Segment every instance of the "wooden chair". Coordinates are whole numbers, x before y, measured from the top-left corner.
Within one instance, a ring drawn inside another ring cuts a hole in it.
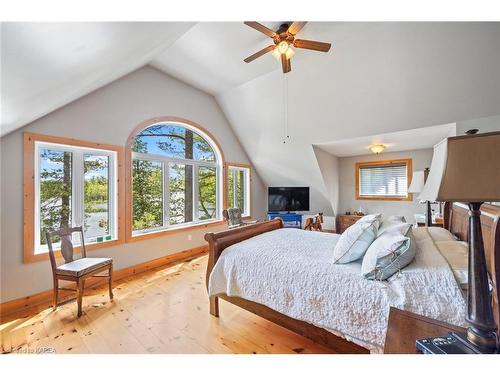
[[[242,213],[240,208],[230,208],[226,210],[223,210],[223,216],[225,220],[230,228],[237,227],[245,225],[253,224],[258,222],[258,220],[248,221],[243,221],[242,217]]]
[[[112,283],[112,273],[113,269],[112,258],[87,258],[85,248],[83,228],[81,227],[65,228],[49,233],[45,233],[49,251],[49,256],[52,269],[54,290],[53,301],[53,310],[56,310],[58,305],[58,291],[62,290],[77,291],[78,318],[82,315],[82,302],[85,280],[90,277],[104,277],[108,278],[110,300],[113,300]],[[61,240],[61,252],[64,259],[65,263],[58,266],[54,254],[52,240],[53,236],[59,236]],[[74,232],[79,232],[81,240],[81,258],[73,260],[73,246],[71,238]],[[76,289],[65,288],[59,287],[59,280],[72,281],[76,283]],[[97,275],[104,271],[108,272],[104,275]]]

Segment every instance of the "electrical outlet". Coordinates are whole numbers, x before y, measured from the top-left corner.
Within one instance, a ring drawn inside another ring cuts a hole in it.
[[[190,242],[192,239],[192,235],[190,234],[188,234],[187,238]]]

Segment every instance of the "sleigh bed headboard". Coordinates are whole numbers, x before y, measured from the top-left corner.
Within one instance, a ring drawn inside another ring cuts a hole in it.
[[[481,226],[488,273],[493,284],[492,301],[494,315],[497,325],[497,330],[500,335],[500,311],[499,307],[500,295],[500,207],[486,203],[481,206]],[[463,241],[468,241],[468,205],[460,203],[446,203],[444,213],[444,227]]]

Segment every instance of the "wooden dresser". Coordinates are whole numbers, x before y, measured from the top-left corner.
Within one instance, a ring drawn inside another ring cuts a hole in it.
[[[336,218],[336,232],[340,234],[342,233],[349,227],[355,223],[361,218],[364,216],[352,215],[338,215]]]

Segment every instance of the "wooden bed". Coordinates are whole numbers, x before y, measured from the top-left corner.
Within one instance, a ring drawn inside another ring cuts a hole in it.
[[[493,288],[492,293],[492,303],[494,318],[497,325],[497,332],[500,338],[500,310],[499,308],[500,294],[500,206],[488,204],[481,205],[481,226],[488,273],[490,277]],[[460,203],[456,203],[452,204],[446,203],[444,213],[444,227],[463,241],[468,241],[468,209],[467,205]]]
[[[228,296],[224,294],[210,298],[210,314],[219,317],[219,298],[229,302],[301,335],[329,348],[338,353],[361,354],[369,354],[368,349],[340,337],[326,330],[300,320],[294,319],[258,303],[241,298]],[[498,303],[500,295],[497,287],[500,283],[500,207],[484,204],[482,210],[483,214],[481,218],[486,256],[488,263],[488,271],[491,276],[494,288],[493,293],[493,306],[497,326],[500,319]],[[206,276],[207,288],[210,274],[221,254],[227,247],[260,234],[282,228],[284,223],[278,218],[273,220],[215,233],[206,233],[205,238],[209,244],[209,258]],[[464,241],[467,241],[468,210],[466,206],[459,204],[446,204],[445,209],[445,227]]]

